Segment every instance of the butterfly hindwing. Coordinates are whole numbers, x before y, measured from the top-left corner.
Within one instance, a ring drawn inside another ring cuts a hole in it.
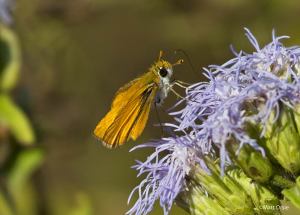
[[[112,142],[118,145],[121,145],[130,139],[130,138],[134,140],[141,134],[144,129],[145,125],[147,121],[150,110],[151,105],[153,101],[157,89],[152,86],[148,86],[140,96],[135,99],[130,101],[122,110],[121,112],[115,120],[113,124],[108,128],[103,140],[108,139],[109,142]]]

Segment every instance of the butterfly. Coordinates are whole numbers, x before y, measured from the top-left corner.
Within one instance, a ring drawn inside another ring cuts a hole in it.
[[[117,91],[113,100],[110,111],[105,115],[103,119],[99,121],[94,131],[94,135],[103,142],[104,146],[111,148],[115,148],[129,141],[130,139],[135,140],[140,136],[143,131],[148,120],[149,113],[152,105],[161,105],[167,96],[173,85],[171,78],[173,74],[173,66],[178,65],[183,63],[183,60],[179,60],[174,64],[162,59],[163,52],[160,51],[158,59],[148,70],[147,72],[123,86]]]

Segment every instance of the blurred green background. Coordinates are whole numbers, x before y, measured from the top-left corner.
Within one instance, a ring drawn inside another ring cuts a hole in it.
[[[144,133],[135,143],[131,142],[116,150],[107,150],[93,137],[92,132],[97,123],[109,109],[113,95],[119,87],[144,72],[157,59],[159,50],[165,50],[165,58],[172,62],[185,56],[173,54],[175,49],[182,49],[187,52],[197,71],[192,72],[188,63],[175,68],[175,78],[187,82],[196,82],[202,79],[201,68],[211,64],[221,64],[233,56],[228,47],[233,43],[237,50],[253,51],[244,34],[243,27],[248,27],[254,34],[262,45],[270,41],[272,28],[276,30],[277,35],[288,35],[292,38],[286,41],[286,45],[300,45],[299,13],[300,9],[299,1],[295,0],[280,1],[276,0],[145,0],[141,1],[127,0],[17,0],[13,15],[15,20],[12,28],[17,36],[22,54],[21,73],[17,84],[9,95],[26,114],[31,122],[35,136],[34,146],[20,145],[22,154],[14,148],[0,154],[1,161],[17,153],[19,158],[14,160],[12,168],[9,164],[10,169],[8,174],[1,178],[5,185],[7,178],[12,178],[13,184],[18,178],[17,169],[37,170],[30,177],[31,185],[23,189],[20,205],[27,205],[30,209],[23,210],[18,214],[69,215],[115,215],[124,214],[129,208],[126,203],[129,193],[140,181],[136,176],[136,172],[130,168],[136,159],[144,160],[148,154],[149,150],[140,150],[129,154],[128,150],[136,144],[145,142],[150,139],[160,137],[160,130],[152,126],[158,120],[153,112]],[[162,109],[168,109],[176,100],[176,96],[170,95]],[[32,153],[26,167],[19,167],[20,159],[26,159],[26,152]],[[171,215],[186,214],[183,210],[174,206]],[[300,214],[292,206],[285,214]],[[163,214],[158,206],[152,214]],[[166,114],[160,110],[162,116]]]

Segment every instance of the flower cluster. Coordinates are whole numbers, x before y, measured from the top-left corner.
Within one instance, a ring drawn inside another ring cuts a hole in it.
[[[261,48],[255,38],[248,29],[245,29],[247,37],[255,49],[253,53],[237,52],[233,50],[235,57],[222,65],[212,65],[204,69],[208,81],[194,84],[186,89],[186,98],[180,101],[177,105],[185,103],[184,108],[170,114],[174,116],[176,123],[167,125],[171,127],[176,134],[183,135],[168,138],[135,147],[153,147],[154,151],[145,162],[138,162],[134,168],[138,170],[140,175],[146,174],[146,178],[141,183],[133,192],[137,191],[139,198],[128,214],[146,214],[151,211],[156,200],[159,200],[164,210],[164,214],[168,214],[174,201],[182,194],[192,190],[191,181],[195,180],[204,191],[199,192],[207,196],[206,191],[211,191],[205,184],[205,177],[201,174],[204,185],[195,172],[203,171],[208,175],[214,175],[213,168],[208,160],[215,160],[220,166],[220,171],[214,171],[221,176],[228,175],[226,171],[229,167],[238,166],[249,177],[257,182],[268,182],[282,176],[278,171],[274,171],[273,165],[279,166],[283,170],[296,175],[300,170],[300,120],[299,116],[300,92],[300,47],[286,47],[280,42],[288,36],[276,37],[274,31],[272,35],[272,42]],[[218,196],[210,192],[210,196]],[[292,178],[281,177],[288,180]],[[190,204],[187,200],[185,203]]]
[[[138,161],[136,166],[133,167],[139,171],[138,177],[143,174],[147,174],[146,178],[133,190],[129,198],[130,201],[132,195],[136,190],[139,194],[139,198],[128,214],[146,214],[151,211],[156,200],[160,198],[160,204],[163,208],[166,215],[170,209],[174,200],[182,189],[185,183],[185,178],[189,173],[191,169],[191,164],[197,162],[198,157],[189,145],[191,140],[188,136],[172,138],[163,138],[162,140],[137,146],[134,149],[145,147],[154,147],[156,152],[149,156],[145,162]]]

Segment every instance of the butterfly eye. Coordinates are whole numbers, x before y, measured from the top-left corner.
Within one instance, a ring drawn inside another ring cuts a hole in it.
[[[159,73],[161,77],[166,77],[168,74],[168,70],[167,72],[166,68],[162,67],[161,69],[160,67]]]

